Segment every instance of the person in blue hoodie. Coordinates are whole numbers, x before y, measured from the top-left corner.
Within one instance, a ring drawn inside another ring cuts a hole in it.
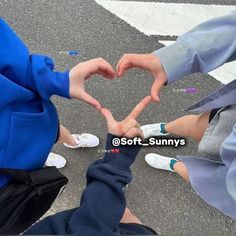
[[[102,108],[101,111],[107,121],[108,127],[108,132],[106,146],[107,151],[103,158],[98,160],[88,168],[87,175],[87,186],[81,197],[80,207],[55,214],[44,219],[33,226],[24,233],[26,235],[70,235],[93,236],[107,236],[130,235],[157,235],[154,230],[146,226],[142,225],[141,221],[126,208],[126,201],[123,189],[132,179],[132,174],[130,168],[140,150],[140,146],[113,146],[113,140],[118,138],[125,137],[129,138],[138,137],[142,137],[142,132],[139,124],[136,120],[143,110],[151,101],[151,95],[141,101],[130,114],[127,118],[120,122],[116,121],[109,110]],[[112,149],[118,149],[120,152],[111,152]]]
[[[57,139],[59,123],[56,109],[50,99],[51,95],[56,95],[70,99],[73,98],[81,100],[91,105],[100,110],[101,106],[99,102],[88,94],[85,90],[84,85],[86,79],[95,74],[100,74],[109,79],[115,78],[115,73],[111,65],[104,60],[100,58],[81,63],[77,65],[69,71],[61,72],[54,71],[54,63],[49,57],[41,55],[31,54],[26,46],[22,41],[3,19],[0,19],[0,92],[1,96],[0,101],[0,122],[1,126],[0,133],[0,168],[7,168],[31,170],[43,167],[51,149]],[[0,176],[0,187],[6,185],[10,178],[4,176]]]

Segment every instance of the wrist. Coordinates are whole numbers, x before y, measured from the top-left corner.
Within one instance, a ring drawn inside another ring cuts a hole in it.
[[[75,71],[73,67],[69,72],[69,93],[71,98],[77,98],[78,90],[78,80],[76,78]]]
[[[115,146],[113,144],[113,140],[117,138],[122,138],[117,136],[116,136],[109,133],[107,134],[106,149],[106,153],[103,160],[104,160],[105,163],[108,163],[116,168],[120,169],[121,170],[127,170],[132,164],[135,160],[136,157],[139,152],[140,148],[141,147],[137,145],[133,146],[121,146],[123,145]]]
[[[191,73],[190,68],[191,63],[191,59],[190,55],[192,55],[189,48],[187,47],[182,43],[177,41],[177,42],[169,46],[161,48],[153,53],[158,59],[163,68],[165,72],[168,83],[173,82],[180,79],[185,76],[190,74]]]

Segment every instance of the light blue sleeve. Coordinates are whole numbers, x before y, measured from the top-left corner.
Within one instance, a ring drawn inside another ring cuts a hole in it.
[[[226,183],[226,187],[229,193],[234,200],[236,200],[236,170],[235,172],[236,166],[236,122],[232,130],[232,131],[229,136],[225,139],[221,147],[220,155],[227,169],[228,169],[225,182]]]
[[[158,56],[168,76],[168,82],[172,82],[178,80],[187,75],[198,72],[206,73],[224,64],[224,63],[236,60],[236,12],[231,13],[233,14],[216,18],[205,22],[197,26],[188,32],[179,37],[175,43],[167,47],[161,48],[153,53]]]

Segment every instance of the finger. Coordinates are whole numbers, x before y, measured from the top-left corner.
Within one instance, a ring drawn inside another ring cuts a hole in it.
[[[101,109],[101,104],[94,98],[87,93],[87,92],[84,91],[80,93],[81,100],[85,102],[99,110]]]
[[[110,64],[109,63],[105,64],[107,63],[101,63],[99,66],[99,68],[98,73],[103,75],[105,78],[110,79],[114,79],[116,74],[114,70]]]
[[[117,66],[116,71],[117,69],[117,76],[119,77],[123,76],[124,73],[128,70],[136,67],[137,68],[142,68],[140,69],[148,70],[149,66],[147,59],[145,54],[125,54],[118,63]]]
[[[104,77],[105,78],[110,79],[111,80],[115,78],[112,76],[107,76],[107,73],[100,71],[102,72],[98,71],[100,72],[96,73]]]
[[[139,137],[143,138],[143,133],[141,129],[139,128],[134,127],[132,128],[127,132],[124,134],[124,137],[129,138]]]
[[[125,55],[123,56],[122,57],[117,64],[116,68],[117,76],[120,77],[121,75],[120,68],[126,56]]]
[[[115,120],[112,114],[109,110],[105,108],[101,108],[100,112],[101,112],[104,117],[107,121],[107,123],[110,123],[115,121]]]
[[[160,92],[163,86],[163,84],[162,80],[158,79],[160,78],[155,78],[154,82],[151,89],[151,96],[153,101],[159,103],[160,103]]]
[[[116,73],[115,72],[112,66],[108,62],[101,58],[99,58],[90,61],[90,68],[88,76],[89,78],[92,75],[98,74],[102,74],[105,78],[112,79],[114,78]]]
[[[124,73],[128,70],[134,67],[135,67],[134,57],[135,56],[131,54],[128,54],[124,55],[118,63],[117,66],[117,76],[119,77],[123,76]]]
[[[137,105],[136,106],[130,114],[129,116],[133,118],[133,119],[137,119],[138,117],[147,106],[152,100],[151,96],[148,96],[146,97]]]
[[[136,128],[140,127],[139,123],[134,119],[130,119],[126,122],[125,123],[122,128],[122,132],[125,133],[133,127],[137,127]]]

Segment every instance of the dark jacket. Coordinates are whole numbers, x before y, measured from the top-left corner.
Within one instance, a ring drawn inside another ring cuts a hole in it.
[[[132,178],[130,167],[134,161],[139,151],[139,147],[133,147],[118,147],[119,151],[118,153],[114,152],[106,153],[103,159],[98,160],[88,168],[87,175],[87,187],[83,193],[81,198],[80,207],[72,210],[61,212],[49,217],[38,223],[28,230],[25,234],[30,235],[66,235],[97,236],[137,235],[142,235],[155,234],[155,232],[147,227],[135,224],[119,224],[124,212],[126,206],[126,202],[123,190],[124,186],[131,182]],[[111,141],[114,136],[108,134],[107,140],[106,151],[118,148],[112,146]]]

